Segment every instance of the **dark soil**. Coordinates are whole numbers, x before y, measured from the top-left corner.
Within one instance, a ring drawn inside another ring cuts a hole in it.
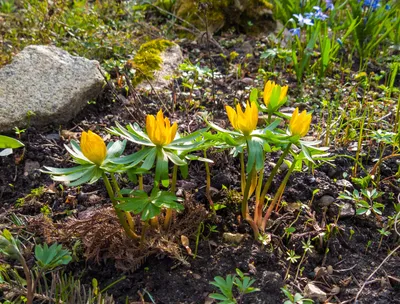
[[[387,179],[378,185],[384,193],[380,201],[385,207],[383,217],[339,216],[337,204],[344,204],[336,197],[344,188],[336,182],[342,179],[350,180],[353,163],[350,158],[340,157],[333,160],[335,167],[325,164],[310,172],[297,173],[292,176],[283,197],[288,204],[273,214],[273,221],[268,231],[272,234],[272,241],[265,246],[253,239],[250,227],[240,219],[240,206],[229,198],[240,189],[239,161],[230,157],[223,151],[208,154],[216,162],[212,167],[212,185],[214,189],[214,203],[225,203],[228,207],[217,212],[217,216],[209,216],[205,221],[205,232],[199,237],[198,254],[196,259],[186,253],[185,248],[181,247],[186,264],[162,253],[149,256],[137,270],[125,273],[115,267],[113,259],[102,260],[98,263],[92,260],[71,263],[67,270],[83,278],[83,282],[89,284],[92,278],[98,278],[101,287],[107,286],[125,274],[126,278],[108,290],[119,303],[125,303],[126,296],[131,301],[140,301],[140,293],[147,302],[151,302],[150,294],[155,303],[207,303],[208,295],[217,290],[209,283],[215,277],[235,273],[236,267],[256,280],[254,285],[261,290],[245,296],[242,303],[282,303],[285,297],[279,289],[285,285],[294,293],[302,293],[306,284],[312,281],[329,295],[330,302],[337,303],[354,299],[362,284],[375,269],[399,243],[399,239],[394,232],[383,240],[379,249],[380,235],[378,231],[393,213],[393,205],[399,192],[399,185],[389,178],[397,173],[398,165],[395,160],[390,160],[381,168],[382,180]],[[112,92],[106,88],[95,104],[88,105],[75,119],[65,126],[50,126],[40,129],[29,127],[20,139],[26,144],[24,150],[16,150],[14,155],[0,158],[0,218],[2,223],[13,212],[27,220],[40,218],[46,204],[51,210],[50,217],[55,222],[64,223],[70,217],[79,218],[81,213],[110,204],[102,184],[86,185],[78,189],[55,186],[49,176],[37,170],[45,166],[63,167],[71,166],[68,155],[64,147],[74,135],[78,140],[81,131],[90,129],[102,135],[106,134],[105,127],[113,126],[116,120],[122,124],[135,121],[143,125],[144,116],[137,115],[139,109],[146,114],[155,114],[161,105],[157,95],[131,95],[113,102]],[[244,77],[238,80],[227,72],[225,64],[218,56],[219,49],[196,46],[203,58],[199,62],[204,66],[210,66],[210,61],[224,76],[207,85],[216,97],[203,98],[204,88],[196,92],[195,98],[213,115],[213,121],[221,125],[227,124],[223,104],[233,104],[234,97],[244,102],[248,93],[248,83],[256,79],[258,63],[257,56],[249,61]],[[374,283],[366,285],[359,299],[359,303],[400,303],[399,285],[387,278],[392,277],[400,279],[400,257],[396,252],[376,273]],[[189,107],[185,97],[179,94],[180,86],[176,81],[177,103],[173,114],[170,107],[168,115],[172,121],[177,121],[181,131],[196,130],[204,125],[196,115],[200,108]],[[209,206],[204,194],[205,178],[204,164],[194,163],[190,168],[189,179],[179,182],[179,188],[190,193],[194,204],[202,205],[209,210]],[[310,239],[315,248],[304,261],[304,268],[298,278],[294,280],[298,264],[290,266],[290,278],[285,281],[285,274],[288,266],[287,251],[294,250],[299,257],[303,255],[302,243]],[[224,241],[222,236],[224,232],[247,234],[245,241],[235,245]],[[54,192],[47,191],[39,197],[27,198],[23,204],[17,200],[27,196],[31,190],[42,186]],[[199,57],[192,44],[182,44],[185,54],[192,59]],[[323,205],[319,199],[327,195],[333,197],[336,201],[328,207]],[[331,147],[332,155],[351,154],[346,148]],[[315,189],[320,189],[308,208],[293,207],[292,203],[310,204]],[[365,169],[372,168],[372,156],[363,158]],[[191,250],[195,251],[196,233],[189,235]],[[289,96],[296,96],[296,84],[290,81]],[[206,238],[208,224],[217,226],[216,231]],[[270,192],[274,193],[283,177],[279,174]],[[296,229],[290,236],[285,235],[285,229],[291,225]],[[324,267],[331,270],[316,272],[315,267]],[[37,243],[45,239],[45,235],[37,235]],[[309,108],[313,107],[312,102],[303,104]],[[170,100],[171,96],[160,96],[166,100]],[[322,90],[316,83],[315,91]],[[270,164],[266,164],[267,171],[271,169]],[[144,181],[151,186],[151,179]],[[250,44],[254,46],[256,41],[250,40]]]

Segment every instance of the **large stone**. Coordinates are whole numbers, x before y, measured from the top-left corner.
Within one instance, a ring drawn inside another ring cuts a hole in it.
[[[180,46],[175,44],[160,53],[160,57],[162,61],[161,66],[159,70],[154,71],[154,75],[152,79],[148,81],[144,80],[137,87],[137,89],[142,89],[148,91],[154,90],[158,91],[169,87],[173,80],[173,77],[177,72],[180,64],[182,64],[184,60],[182,52]]]
[[[88,101],[97,97],[101,90],[104,82],[103,77],[98,69],[99,65],[97,61],[90,60],[80,57],[72,56],[65,51],[53,46],[42,46],[36,45],[27,47],[14,58],[11,64],[7,65],[0,69],[0,132],[10,131],[14,126],[23,127],[28,124],[37,126],[51,123],[60,124],[70,120],[86,105]]]

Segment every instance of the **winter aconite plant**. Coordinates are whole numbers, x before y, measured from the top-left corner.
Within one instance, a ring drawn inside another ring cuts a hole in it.
[[[109,133],[122,137],[123,141],[110,142],[107,146],[101,137],[91,131],[82,132],[80,144],[75,141],[71,141],[72,148],[65,146],[78,166],[71,168],[64,169],[45,167],[44,172],[51,174],[53,179],[57,181],[66,182],[70,187],[98,181],[101,177],[105,186],[119,220],[127,235],[133,239],[144,240],[145,231],[150,226],[157,230],[161,220],[164,229],[168,229],[174,212],[183,210],[183,206],[175,195],[178,172],[179,166],[183,177],[187,176],[189,160],[208,160],[189,153],[204,146],[204,140],[200,139],[203,129],[184,137],[180,136],[177,131],[178,126],[176,122],[171,125],[170,121],[160,109],[156,116],[148,115],[146,119],[146,133],[136,124],[129,124],[126,128],[117,123],[115,128],[108,129]],[[138,182],[138,189],[120,189],[117,174],[127,174],[130,180]],[[150,195],[143,190],[143,175],[150,173],[154,168],[154,184]],[[131,155],[121,156],[128,141],[138,145],[142,148]],[[170,185],[169,175],[169,162],[173,163],[171,188],[167,192],[160,187],[166,187]],[[139,215],[143,225],[139,230],[135,225],[134,215]]]
[[[280,200],[290,176],[294,170],[301,170],[303,163],[314,163],[313,158],[321,157],[325,148],[317,148],[318,142],[305,141],[301,139],[309,132],[312,118],[311,114],[304,111],[300,113],[297,107],[291,117],[286,131],[279,129],[278,125],[282,122],[279,117],[272,121],[272,117],[286,101],[287,87],[282,87],[272,82],[266,83],[263,96],[265,107],[260,108],[268,113],[267,126],[258,130],[257,126],[259,119],[258,114],[259,110],[255,101],[247,102],[244,112],[240,105],[236,105],[236,112],[231,106],[226,106],[227,117],[235,131],[225,130],[204,118],[208,124],[219,133],[210,138],[215,141],[215,145],[225,148],[231,148],[234,155],[240,155],[242,192],[243,198],[241,208],[242,217],[251,225],[256,239],[265,232],[267,224],[272,212]],[[265,198],[275,176],[284,161],[289,162],[289,168],[265,213]],[[281,150],[281,155],[264,184],[264,164],[269,153]],[[250,215],[249,201],[254,192],[255,202],[254,214]],[[245,165],[245,153],[247,153],[247,162]],[[292,159],[286,158],[290,155]]]

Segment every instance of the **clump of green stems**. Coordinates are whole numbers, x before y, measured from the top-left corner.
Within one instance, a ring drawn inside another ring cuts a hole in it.
[[[296,170],[301,170],[304,164],[310,166],[316,160],[326,157],[325,148],[315,147],[321,142],[302,141],[298,135],[293,135],[276,127],[282,122],[279,118],[272,120],[272,113],[268,113],[268,119],[270,123],[262,129],[255,129],[249,134],[244,134],[238,131],[230,131],[223,129],[204,118],[209,125],[219,133],[210,137],[215,143],[214,145],[221,148],[231,148],[233,151],[233,155],[238,155],[240,159],[241,169],[241,184],[242,194],[241,215],[250,225],[256,240],[260,239],[260,234],[264,234],[273,211],[278,207],[287,184],[292,173]],[[289,167],[284,176],[267,209],[265,199],[276,175],[284,162],[288,163]],[[280,156],[266,180],[264,180],[264,163],[268,158],[270,152],[282,150]],[[250,216],[249,201],[254,192],[255,200],[254,214]],[[254,107],[258,96],[253,90],[251,96],[252,102]],[[268,108],[259,106],[262,111],[268,112]],[[247,163],[245,160],[245,153],[247,153]],[[290,155],[292,160],[288,159]]]
[[[99,136],[90,132],[82,134],[82,138],[88,138],[93,141],[90,147],[82,139],[80,146],[76,141],[71,141],[72,149],[66,146],[76,163],[81,164],[76,167],[65,169],[46,167],[43,172],[51,174],[54,180],[65,182],[70,186],[76,186],[87,183],[92,183],[102,178],[120,223],[128,237],[140,241],[141,246],[145,243],[147,229],[150,227],[154,230],[168,230],[174,218],[174,213],[184,208],[175,194],[179,168],[183,177],[188,175],[188,161],[195,160],[210,161],[210,160],[191,154],[192,151],[206,149],[202,135],[205,130],[200,130],[185,137],[176,135],[177,124],[171,125],[163,118],[163,114],[160,110],[156,118],[148,119],[146,123],[147,135],[137,124],[129,125],[125,128],[117,123],[115,127],[108,130],[112,133],[121,137],[125,140],[108,143],[107,150],[105,144]],[[138,189],[120,189],[117,174],[126,173],[131,181],[138,183]],[[154,186],[149,196],[144,190],[143,175],[151,173],[154,168]],[[128,141],[141,145],[141,149],[137,152],[126,156],[122,155]],[[135,219],[131,214],[140,216],[141,222],[141,227],[135,227]],[[169,163],[173,163],[171,182],[169,175]],[[160,187],[169,188],[168,192]]]
[[[18,288],[21,288],[25,294],[27,304],[33,304],[35,299],[37,296],[36,292],[39,280],[43,279],[43,274],[52,271],[58,267],[69,263],[72,258],[69,251],[63,249],[62,246],[55,243],[49,247],[47,244],[35,246],[35,263],[33,267],[29,267],[25,258],[22,253],[24,249],[22,243],[16,238],[5,228],[0,236],[0,254],[4,256],[17,261],[21,264],[24,274],[26,283],[26,287],[18,286]],[[15,272],[17,279],[20,278]],[[23,284],[20,280],[19,284]]]

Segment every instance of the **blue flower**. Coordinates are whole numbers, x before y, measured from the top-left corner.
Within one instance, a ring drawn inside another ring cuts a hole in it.
[[[300,28],[292,28],[294,29],[289,29],[289,33],[290,32],[292,36],[293,36],[297,35],[300,39]]]
[[[361,5],[364,7],[372,8],[374,10],[378,8],[381,4],[380,5],[380,0],[364,0],[363,4]],[[360,0],[357,1],[360,2]]]
[[[305,18],[300,14],[294,14],[292,15],[298,19],[298,23],[300,27],[302,27],[306,24],[307,25],[313,26],[314,25],[312,20],[309,18]]]
[[[313,12],[313,17],[316,19],[321,20],[323,21],[327,19],[328,17],[327,15],[323,13],[321,8],[317,6],[314,6],[313,9],[317,11],[314,14]]]
[[[333,10],[334,8],[333,0],[325,0],[326,4],[327,11],[328,10]]]

